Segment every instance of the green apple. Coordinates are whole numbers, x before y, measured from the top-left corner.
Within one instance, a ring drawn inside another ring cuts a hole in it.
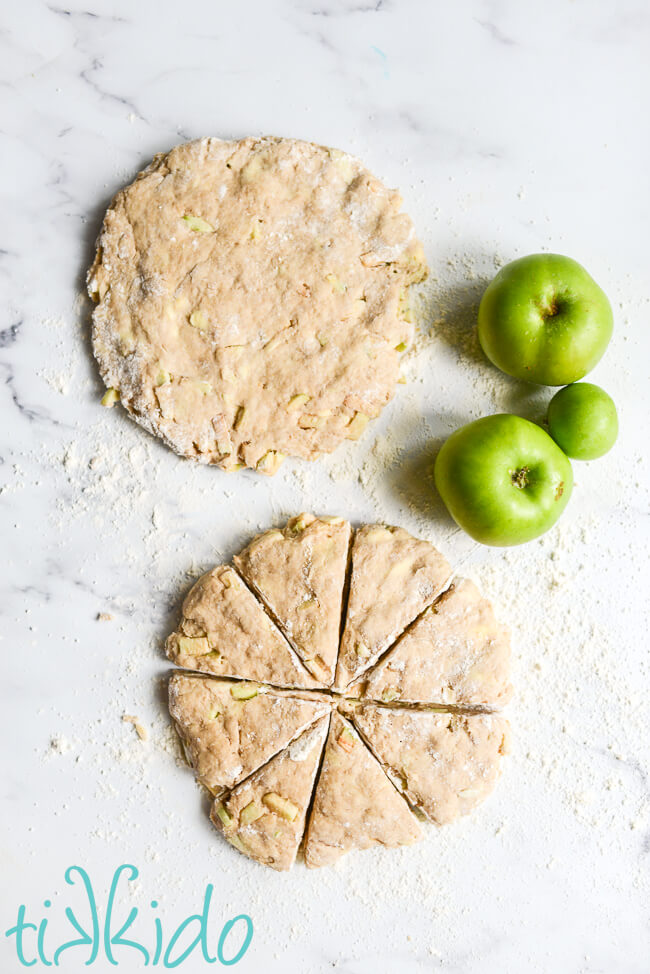
[[[507,546],[527,542],[546,532],[557,520],[566,506],[573,486],[572,468],[569,459],[545,431],[534,423],[514,415],[498,414],[474,421],[454,432],[443,445],[436,459],[434,470],[435,483],[452,517],[472,538],[486,545]]]
[[[519,379],[547,385],[564,385],[572,383],[586,375],[601,358],[610,340],[613,329],[613,313],[607,296],[581,265],[568,257],[554,254],[535,254],[514,261],[501,268],[484,293],[478,310],[478,334],[480,343],[489,360],[504,372]]]
[[[609,451],[616,441],[618,433],[618,419],[615,404],[609,395],[599,386],[589,383],[578,383],[567,386],[556,393],[549,404],[547,420],[551,436],[560,447],[569,457],[581,460],[591,460],[599,458]]]

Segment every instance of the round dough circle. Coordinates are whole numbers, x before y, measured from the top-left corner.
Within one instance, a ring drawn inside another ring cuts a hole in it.
[[[184,144],[158,156],[112,202],[106,214],[88,280],[89,293],[97,304],[93,316],[93,348],[103,379],[134,418],[181,455],[232,470],[243,465],[273,474],[286,454],[309,459],[333,450],[343,439],[357,439],[369,417],[376,417],[391,397],[398,377],[399,356],[413,337],[406,288],[426,276],[426,265],[410,219],[399,211],[401,199],[346,153],[300,141],[268,137],[229,141],[208,138]]]
[[[387,848],[410,844],[422,837],[409,806],[438,826],[471,812],[494,789],[510,739],[509,723],[498,711],[511,699],[509,634],[472,581],[451,576],[451,566],[434,546],[396,526],[369,523],[353,531],[346,519],[302,513],[280,527],[259,534],[227,565],[219,565],[201,577],[185,597],[179,627],[166,638],[166,655],[177,668],[169,680],[169,710],[189,762],[199,781],[215,795],[210,819],[237,851],[276,869],[290,869],[305,832],[304,857],[308,867],[331,865],[346,852],[379,844]],[[332,717],[321,761],[311,735]],[[288,800],[292,825],[279,828]]]

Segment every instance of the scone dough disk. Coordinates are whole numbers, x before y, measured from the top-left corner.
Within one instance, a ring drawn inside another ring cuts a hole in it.
[[[113,199],[105,217],[87,284],[96,305],[93,316],[93,347],[104,381],[137,421],[183,456],[231,470],[243,466],[273,474],[287,454],[311,460],[360,435],[369,418],[376,417],[392,395],[399,376],[399,357],[413,338],[407,286],[426,277],[426,264],[410,218],[400,211],[401,200],[352,157],[337,150],[295,140],[267,137],[228,141],[206,138],[181,145],[158,157]]]

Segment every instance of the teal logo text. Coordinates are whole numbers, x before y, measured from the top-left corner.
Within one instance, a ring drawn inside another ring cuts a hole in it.
[[[143,966],[158,966],[168,969],[180,967],[190,955],[201,956],[205,964],[235,965],[244,957],[252,941],[254,924],[248,915],[241,914],[228,920],[215,930],[210,918],[211,904],[214,887],[210,883],[206,887],[201,911],[187,916],[170,931],[164,930],[163,923],[157,912],[159,903],[155,900],[150,901],[149,912],[120,902],[120,896],[140,874],[134,865],[123,864],[114,871],[104,909],[100,910],[89,874],[81,866],[70,866],[65,873],[65,882],[70,886],[78,886],[83,896],[83,911],[66,906],[64,912],[67,930],[66,938],[52,936],[51,913],[36,921],[28,916],[25,905],[19,905],[15,922],[5,933],[5,937],[13,939],[17,960],[23,967],[57,967],[73,956],[85,966],[90,966],[101,957],[116,967],[123,965],[132,971],[136,959]],[[46,899],[43,905],[47,912],[52,906],[52,900]]]

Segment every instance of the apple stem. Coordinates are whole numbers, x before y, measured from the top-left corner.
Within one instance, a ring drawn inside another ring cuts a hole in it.
[[[514,486],[520,489],[525,488],[528,484],[528,480],[529,468],[525,466],[513,471],[510,471],[511,481]]]

